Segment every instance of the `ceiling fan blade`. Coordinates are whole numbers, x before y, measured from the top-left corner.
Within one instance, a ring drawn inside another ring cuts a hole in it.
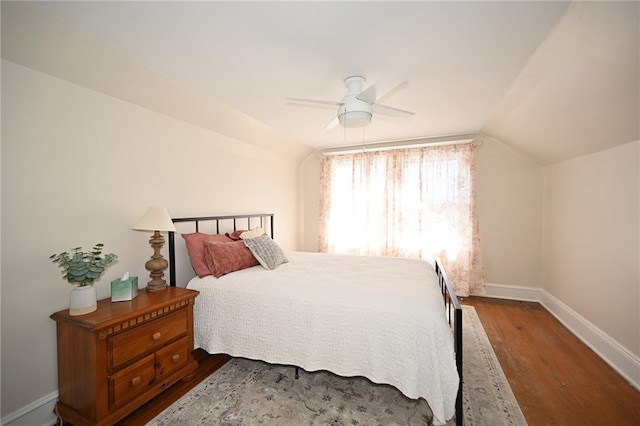
[[[358,97],[360,99],[366,101],[371,104],[375,103],[406,85],[408,83],[405,81],[391,80],[382,80],[377,82],[373,85],[364,90]]]
[[[373,104],[373,110],[374,114],[384,115],[398,118],[402,118],[407,119],[415,115],[415,112],[408,111],[393,107],[385,105],[379,104]]]
[[[328,106],[335,107],[340,105],[340,103],[338,102],[332,101],[318,100],[302,98],[292,97],[285,97],[285,101],[289,102],[316,105]]]
[[[409,83],[406,81],[401,81],[396,80],[392,81],[388,81],[384,82],[384,86],[381,85],[378,90],[378,97],[375,101],[379,101],[384,98],[399,90]]]
[[[361,92],[357,97],[357,99],[362,100],[370,104],[374,104],[376,100],[377,86],[374,84]]]
[[[324,128],[324,131],[329,131],[333,129],[338,126],[339,122],[339,120],[337,116]]]

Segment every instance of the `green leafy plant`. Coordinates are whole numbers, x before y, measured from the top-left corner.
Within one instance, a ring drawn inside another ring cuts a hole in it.
[[[83,252],[81,247],[77,247],[61,253],[51,255],[50,260],[62,269],[63,277],[71,284],[77,284],[80,286],[92,285],[94,281],[100,277],[105,270],[118,256],[112,253],[101,255],[105,244],[99,243],[94,245],[92,251],[87,252]]]

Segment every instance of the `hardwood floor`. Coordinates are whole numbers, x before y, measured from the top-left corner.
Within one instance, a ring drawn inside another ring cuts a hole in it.
[[[529,425],[640,425],[640,393],[568,330],[539,303],[511,301],[471,297],[462,302],[474,306],[514,393]]]
[[[462,302],[475,307],[513,391],[530,426],[567,425],[640,425],[640,393],[572,334],[538,303],[509,301],[495,299],[470,297]],[[130,426],[139,426],[143,425],[226,362],[229,358],[225,356],[210,356],[202,351],[196,351],[196,358],[200,364],[194,378],[187,382],[181,382],[134,413],[119,424]]]

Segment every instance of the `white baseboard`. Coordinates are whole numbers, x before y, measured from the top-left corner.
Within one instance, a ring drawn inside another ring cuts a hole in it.
[[[626,348],[579,314],[549,293],[543,290],[541,292],[541,304],[566,327],[583,342],[588,346],[632,385],[640,391],[640,358]]]
[[[541,289],[537,288],[489,283],[486,283],[486,293],[484,297],[496,298],[503,299],[523,301],[540,302],[540,293]]]
[[[51,426],[56,424],[57,418],[54,413],[55,407],[58,397],[58,391],[52,393],[36,400],[24,407],[16,411],[1,419],[0,423],[4,426]]]

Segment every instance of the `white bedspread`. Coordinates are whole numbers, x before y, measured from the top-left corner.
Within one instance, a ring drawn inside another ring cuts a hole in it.
[[[271,271],[258,266],[229,274],[218,279],[210,276],[203,279],[195,278],[186,287],[200,291],[194,310],[195,345],[211,353],[222,353],[280,364],[296,365],[308,371],[327,370],[342,376],[364,376],[377,383],[392,384],[410,398],[424,397],[431,406],[436,422],[442,424],[454,415],[458,383],[452,335],[446,321],[444,308],[435,273],[428,263],[418,260],[293,252],[287,252],[288,262]]]

